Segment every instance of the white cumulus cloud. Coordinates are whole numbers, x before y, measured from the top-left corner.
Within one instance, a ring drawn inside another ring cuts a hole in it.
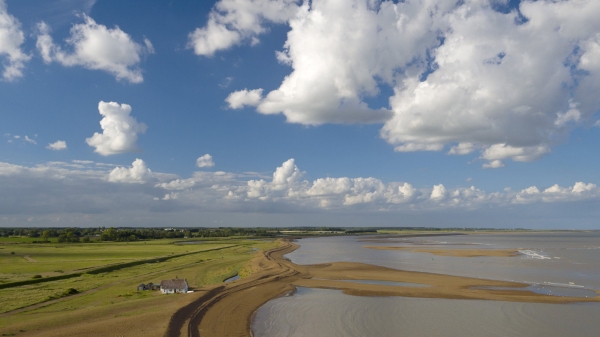
[[[274,171],[271,182],[264,179],[247,181],[245,185],[229,180],[223,185],[219,184],[216,190],[221,192],[222,198],[229,201],[253,203],[252,202],[285,204],[291,207],[299,207],[323,209],[362,208],[381,210],[433,210],[459,208],[473,209],[492,206],[499,207],[515,204],[523,204],[539,202],[568,202],[593,199],[600,196],[600,190],[596,185],[579,182],[570,187],[553,186],[542,191],[535,185],[516,193],[509,188],[502,192],[488,193],[473,186],[467,188],[463,187],[450,189],[441,184],[434,185],[433,188],[417,188],[407,182],[396,182],[384,183],[379,179],[371,177],[362,178],[334,177],[319,178],[311,182],[302,179],[304,173],[297,166],[294,159],[289,159]],[[194,194],[193,190],[186,193]],[[185,198],[185,192],[180,197]]]
[[[483,164],[482,167],[487,169],[488,168],[492,168],[492,169],[504,167],[505,165],[502,161],[498,160],[492,160],[491,162]]]
[[[502,144],[496,144],[491,146],[484,151],[483,152],[481,158],[489,160],[491,162],[482,166],[485,168],[497,168],[502,167],[505,165],[500,161],[507,158],[511,158],[516,161],[527,162],[535,160],[539,158],[550,151],[550,149],[547,145],[543,145],[527,147],[514,147],[504,143]]]
[[[200,168],[208,167],[212,167],[216,165],[215,164],[210,154],[206,154],[196,159],[196,166]]]
[[[454,146],[449,150],[448,154],[455,155],[465,155],[470,153],[476,150],[476,147],[471,143],[459,143],[458,145]]]
[[[129,183],[145,183],[152,175],[151,170],[147,168],[146,164],[142,159],[137,159],[133,162],[131,167],[116,167],[109,173],[108,177],[108,181],[112,182]]]
[[[297,12],[299,0],[219,0],[210,13],[205,27],[196,29],[188,35],[188,45],[197,55],[206,56],[211,56],[217,51],[227,49],[235,45],[247,42],[253,45],[259,42],[258,36],[268,30],[264,25],[265,22],[284,23]]]
[[[25,66],[25,62],[29,61],[31,57],[22,51],[21,46],[24,42],[25,38],[20,23],[15,17],[8,13],[6,2],[4,0],[0,0],[0,58],[4,58],[3,62],[4,70],[2,74],[3,78],[8,81],[11,81],[23,76],[22,71]]]
[[[233,190],[229,190],[226,199],[231,200],[245,199],[249,201],[254,200],[291,203],[293,205],[328,209],[348,207],[366,207],[370,206],[385,207],[391,207],[397,205],[409,204],[426,195],[426,190],[418,190],[408,183],[395,182],[387,184],[378,179],[371,177],[365,178],[361,177],[355,178],[344,177],[334,178],[320,178],[310,182],[302,179],[305,174],[297,166],[293,158],[286,161],[274,171],[272,181],[260,180],[249,180],[246,186],[239,186]],[[431,199],[438,203],[442,198],[436,198]]]
[[[600,109],[600,31],[600,4],[597,0],[539,1],[523,1],[509,13],[499,11],[487,1],[408,0],[404,1],[378,0],[314,0],[298,6],[298,2],[279,0],[262,1],[222,0],[214,7],[206,27],[196,31],[196,54],[209,55],[265,33],[268,23],[286,23],[291,27],[282,50],[276,53],[278,61],[291,67],[291,73],[283,79],[278,89],[264,93],[246,89],[232,93],[227,101],[230,107],[256,106],[257,112],[265,114],[284,114],[288,122],[312,125],[327,123],[384,123],[380,135],[399,152],[448,150],[448,154],[465,155],[479,150],[488,167],[497,166],[504,160],[533,161],[546,154],[576,126],[596,123],[594,116]],[[224,45],[207,47],[211,30],[230,35],[231,39],[217,39]],[[387,107],[367,104],[369,97],[389,98]],[[265,8],[285,7],[276,19],[264,14]],[[394,89],[390,97],[381,97],[384,88]]]
[[[515,192],[509,188],[496,192],[487,192],[473,186],[449,188],[440,183],[432,188],[416,187],[407,182],[385,182],[373,177],[326,177],[308,181],[293,159],[287,160],[274,170],[271,178],[260,179],[257,175],[199,171],[188,178],[182,178],[177,175],[150,171],[143,160],[137,159],[128,167],[109,168],[90,161],[54,162],[43,163],[31,167],[0,162],[0,212],[3,223],[10,217],[24,215],[42,217],[52,215],[75,217],[95,214],[102,223],[113,223],[122,217],[141,224],[153,221],[162,213],[164,220],[175,221],[180,214],[191,212],[190,223],[197,222],[197,215],[216,212],[272,215],[279,212],[285,221],[289,220],[289,211],[301,211],[302,215],[321,214],[329,221],[337,215],[346,214],[367,219],[375,219],[375,214],[389,214],[393,223],[409,221],[413,214],[440,214],[442,219],[447,216],[454,219],[459,210],[470,210],[480,214],[474,223],[486,220],[490,216],[498,215],[519,218],[533,207],[549,211],[562,208],[564,216],[582,220],[574,211],[587,207],[587,211],[595,211],[594,206],[600,198],[600,188],[594,183],[577,182],[571,186],[554,185],[529,187]],[[565,228],[576,225],[570,219],[560,224]],[[591,216],[590,221],[592,228],[596,217]],[[528,224],[528,220],[523,220],[522,225]]]
[[[240,109],[246,106],[256,106],[261,102],[263,89],[259,89],[249,90],[245,89],[240,91],[232,92],[225,100],[231,109]]]
[[[570,120],[576,121],[583,117],[589,118],[600,106],[596,105],[588,110],[578,109],[570,90],[577,92],[584,87],[575,85],[576,77],[570,69],[579,63],[573,52],[574,46],[594,36],[599,27],[592,15],[583,14],[584,11],[600,13],[596,1],[550,1],[522,2],[519,8],[528,21],[520,23],[517,10],[507,14],[494,11],[485,1],[465,1],[463,5],[452,10],[444,17],[444,43],[432,51],[436,68],[423,82],[417,76],[407,77],[396,85],[396,94],[390,99],[395,117],[383,127],[382,134],[390,143],[445,144],[452,142],[474,143],[485,149],[483,157],[492,161],[508,158],[519,161],[535,160],[548,152],[554,138],[561,135],[562,127]],[[589,27],[579,26],[584,21]]]
[[[598,189],[597,185],[590,183],[577,182],[571,187],[562,187],[557,184],[542,190],[535,186],[524,189],[516,194],[512,203],[519,203],[548,202],[570,202],[598,197],[600,194],[600,189]]]
[[[61,140],[57,140],[56,142],[48,144],[47,148],[53,150],[62,150],[67,149],[66,141]]]
[[[156,187],[160,187],[167,190],[183,190],[188,189],[193,187],[196,183],[193,179],[177,179],[166,183],[164,183],[156,184]]]
[[[111,29],[97,23],[89,16],[83,14],[84,23],[72,25],[70,37],[65,42],[72,48],[72,52],[64,51],[60,45],[56,45],[50,35],[50,28],[44,21],[38,24],[37,48],[46,63],[57,62],[67,67],[80,66],[94,70],[102,70],[111,74],[118,80],[125,80],[135,84],[143,81],[143,76],[139,64],[143,54],[155,52],[151,42],[146,37],[143,45],[132,40],[130,36],[118,27]]]
[[[296,182],[304,175],[298,168],[295,164],[295,160],[293,158],[288,160],[275,170],[273,177],[272,184],[274,189],[279,190],[283,189],[287,186]]]
[[[434,186],[430,196],[431,201],[432,200],[441,200],[445,198],[446,196],[446,189],[443,184],[439,184]]]
[[[95,152],[105,156],[115,154],[139,151],[136,144],[138,137],[138,133],[145,133],[147,127],[144,123],[140,123],[130,115],[132,109],[130,105],[113,102],[106,102],[100,101],[98,108],[99,112],[103,117],[100,123],[103,133],[96,133],[91,137],[86,139],[87,144],[95,148]]]
[[[171,193],[164,194],[166,195],[160,200],[175,200],[179,198],[179,194],[175,192],[171,192]]]

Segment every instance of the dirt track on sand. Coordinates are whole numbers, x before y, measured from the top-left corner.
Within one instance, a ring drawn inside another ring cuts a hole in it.
[[[171,318],[165,336],[189,336],[193,337],[206,336],[250,336],[249,331],[252,314],[261,306],[269,300],[294,289],[291,283],[300,277],[300,273],[291,262],[284,259],[283,255],[293,251],[300,246],[285,241],[280,247],[265,252],[252,261],[252,267],[256,272],[246,278],[210,289],[207,293],[193,302],[177,311]]]
[[[180,336],[197,337],[239,336],[251,337],[250,328],[253,315],[263,304],[272,299],[294,291],[296,286],[316,288],[338,289],[349,295],[362,296],[398,296],[428,298],[471,299],[547,303],[600,302],[600,297],[591,298],[561,297],[538,294],[524,290],[527,284],[462,277],[428,273],[403,271],[360,263],[333,263],[303,266],[294,264],[282,256],[300,247],[290,242],[282,241],[279,247],[260,254],[252,263],[255,272],[246,278],[223,285],[208,288],[206,293],[193,302],[179,309],[170,319],[165,337],[176,337]],[[376,280],[415,283],[429,285],[424,287],[411,287],[367,284],[356,282],[340,282],[340,280]],[[502,287],[503,290],[483,289],[479,287]],[[508,286],[514,290],[504,290]]]

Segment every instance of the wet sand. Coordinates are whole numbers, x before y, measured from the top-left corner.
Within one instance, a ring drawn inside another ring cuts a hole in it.
[[[517,256],[520,254],[518,250],[512,249],[439,249],[417,248],[409,247],[387,246],[364,246],[362,247],[377,250],[382,250],[405,251],[428,253],[435,255],[442,256],[467,257],[512,257]]]
[[[419,272],[403,271],[360,263],[352,263],[340,262],[306,266],[294,264],[282,256],[300,247],[290,242],[282,241],[280,247],[260,254],[251,264],[255,272],[246,278],[222,285],[209,288],[201,297],[177,311],[171,318],[165,336],[169,337],[180,336],[251,336],[250,329],[253,315],[263,304],[272,299],[294,291],[296,286],[303,287],[342,290],[345,294],[359,296],[396,296],[424,298],[468,299],[539,303],[551,303],[600,302],[600,298],[560,297],[540,294],[523,290],[528,284]],[[347,282],[341,282],[338,280],[374,280],[423,284],[429,287],[408,287]],[[502,287],[503,290],[482,289],[481,287]]]
[[[356,240],[360,242],[381,243],[388,243],[395,240],[403,240],[400,242],[406,242],[406,239],[411,238],[418,238],[435,237],[454,236],[458,236],[469,235],[464,233],[421,233],[417,234],[408,234],[382,235],[378,235],[375,237],[372,236]],[[418,242],[417,240],[412,242]]]

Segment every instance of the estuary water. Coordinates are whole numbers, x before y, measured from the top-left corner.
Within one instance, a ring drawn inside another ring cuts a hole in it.
[[[540,304],[493,301],[407,298],[399,297],[362,297],[345,295],[337,290],[299,288],[295,294],[271,300],[257,311],[251,328],[255,337],[306,336],[492,336],[600,336],[600,304]],[[400,238],[337,237],[304,239],[297,241],[302,247],[285,256],[297,264],[312,264],[341,261],[360,262],[400,269],[530,283],[532,290],[558,296],[595,296],[594,290],[600,290],[600,232],[559,232],[555,233],[531,233]],[[522,253],[516,257],[449,257],[406,251],[367,250],[364,245],[404,246],[418,248],[451,249],[517,249]]]

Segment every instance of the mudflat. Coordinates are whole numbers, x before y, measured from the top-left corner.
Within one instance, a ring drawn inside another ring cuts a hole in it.
[[[252,262],[254,273],[247,277],[227,284],[209,288],[204,295],[177,311],[171,318],[165,336],[251,336],[250,328],[253,315],[259,307],[271,299],[294,292],[296,286],[342,290],[346,294],[358,296],[395,296],[431,298],[493,300],[519,302],[549,303],[600,302],[600,298],[560,297],[535,293],[525,290],[528,284],[419,272],[405,271],[359,263],[340,262],[306,266],[294,264],[282,256],[300,247],[296,244],[282,240],[279,247],[259,254]],[[374,280],[422,284],[427,286],[421,287],[396,286],[353,282],[347,280]],[[501,287],[503,290],[494,290],[489,287]]]
[[[419,248],[408,247],[388,246],[364,246],[362,247],[377,250],[382,250],[405,251],[428,253],[435,255],[442,256],[467,257],[512,257],[517,256],[520,254],[518,250],[514,249],[441,249]]]

